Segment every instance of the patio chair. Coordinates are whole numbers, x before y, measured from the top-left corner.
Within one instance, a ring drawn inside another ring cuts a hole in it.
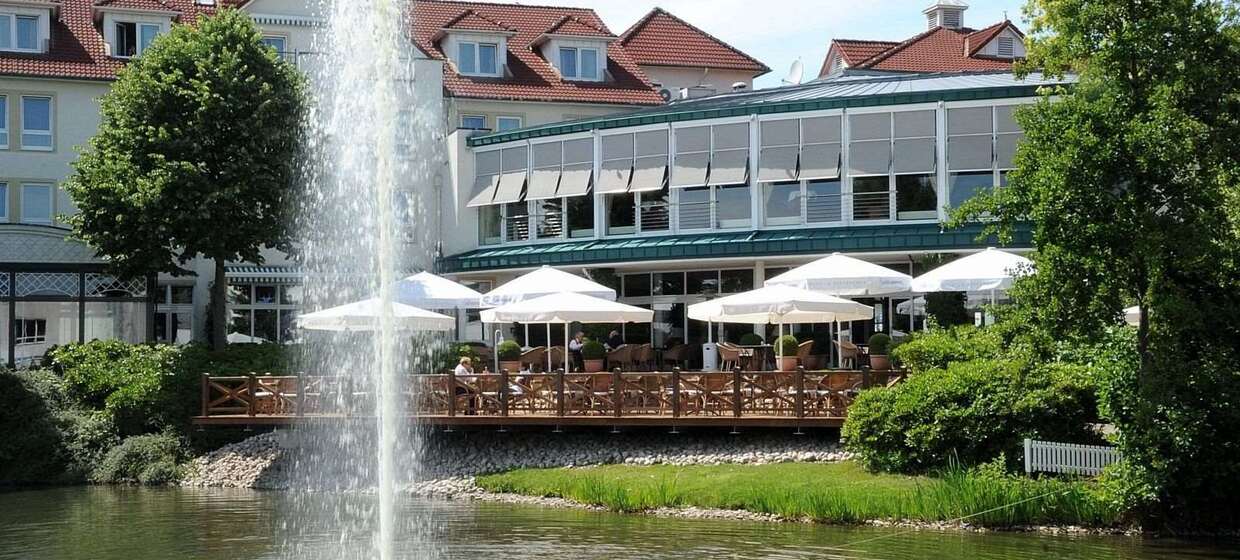
[[[662,353],[661,366],[670,364],[674,367],[683,367],[686,361],[689,348],[687,344],[678,344],[666,350]]]
[[[607,363],[609,368],[613,369],[618,367],[622,369],[630,369],[633,361],[633,353],[636,346],[629,344],[625,344],[607,353]]]
[[[847,341],[835,341],[836,347],[838,348],[842,367],[849,368],[856,368],[860,350],[855,344]]]
[[[720,356],[720,369],[723,371],[729,371],[739,366],[741,357],[739,347],[732,346],[730,343],[722,342],[717,344],[717,348]]]
[[[563,346],[553,346],[548,349],[550,365],[547,371],[550,372],[563,367],[565,356],[565,351]],[[570,364],[570,371],[574,364]],[[544,365],[548,360],[544,360]]]
[[[647,371],[653,371],[655,369],[655,353],[652,345],[647,343],[639,345],[634,349],[631,359],[635,369]]]
[[[811,353],[814,345],[814,341],[809,340],[802,343],[798,346],[797,355],[801,365],[808,370],[814,370],[823,369],[823,365],[826,357],[823,355]]]
[[[541,369],[545,367],[545,359],[546,347],[539,346],[526,351],[522,353],[519,359],[520,363],[531,371],[535,371],[535,368]]]

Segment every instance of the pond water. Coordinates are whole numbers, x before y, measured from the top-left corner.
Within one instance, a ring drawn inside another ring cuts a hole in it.
[[[1002,533],[980,534],[781,524],[683,520],[484,503],[444,502],[404,499],[399,502],[398,518],[435,520],[422,533],[431,544],[398,535],[397,556],[405,559],[429,550],[434,557],[471,560],[608,558],[613,559],[979,559],[1038,558],[1102,560],[1240,558],[1240,543],[1142,539],[1123,537],[1061,537]],[[287,493],[240,490],[158,489],[107,487],[69,487],[0,493],[0,558],[41,559],[231,559],[338,558],[342,551],[364,548],[370,535],[341,535],[334,520],[292,521],[281,516],[292,507]],[[339,511],[355,510],[353,502],[373,500],[374,496],[319,494],[311,498],[340,504]]]

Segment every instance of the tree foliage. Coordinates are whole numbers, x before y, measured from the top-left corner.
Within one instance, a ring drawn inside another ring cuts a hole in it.
[[[261,35],[248,16],[236,10],[225,9],[192,25],[179,25],[157,39],[142,55],[129,62],[101,103],[102,124],[75,164],[65,187],[80,212],[70,218],[76,234],[93,247],[123,276],[140,276],[160,272],[185,272],[184,264],[200,254],[216,260],[218,271],[224,261],[262,262],[260,250],[266,246],[287,250],[290,245],[289,219],[304,107],[302,78],[297,70],[260,42]]]
[[[1056,337],[1095,337],[1119,321],[1122,307],[1136,303],[1142,309],[1137,335],[1138,362],[1109,376],[1101,396],[1112,420],[1119,428],[1121,449],[1143,481],[1130,487],[1152,488],[1160,502],[1147,513],[1164,521],[1226,516],[1240,504],[1240,416],[1234,404],[1240,395],[1240,259],[1240,186],[1240,23],[1234,4],[1215,0],[1030,0],[1025,12],[1033,22],[1023,72],[1041,69],[1049,74],[1078,76],[1076,85],[1055,90],[1016,116],[1027,134],[1006,187],[968,202],[953,217],[955,222],[991,215],[990,233],[1008,234],[1017,222],[1032,221],[1037,273],[1020,282],[1013,292],[1027,318]]]

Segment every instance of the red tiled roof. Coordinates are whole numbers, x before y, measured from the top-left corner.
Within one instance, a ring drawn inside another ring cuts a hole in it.
[[[664,103],[646,77],[618,42],[611,42],[607,50],[607,68],[612,80],[605,82],[579,82],[563,80],[551,64],[531,47],[536,41],[568,16],[609,35],[607,28],[592,9],[436,0],[413,0],[413,41],[432,58],[448,60],[436,39],[436,33],[448,22],[465,10],[470,10],[515,30],[516,34],[508,39],[507,66],[509,76],[501,78],[486,78],[462,76],[449,64],[444,64],[444,88],[454,97],[534,101],[594,103],[629,105],[658,105]]]
[[[13,76],[107,80],[114,79],[118,70],[124,65],[125,61],[107,56],[102,33],[94,26],[93,11],[97,3],[91,0],[61,0],[50,26],[50,42],[48,52],[35,54],[25,53],[0,52],[0,75]],[[183,23],[195,20],[199,15],[212,13],[216,7],[198,5],[192,0],[105,0],[107,7],[114,7],[181,12],[176,19]],[[221,5],[233,5],[237,0],[223,0]]]
[[[443,25],[441,29],[445,29],[507,33],[512,32],[514,29],[479,14],[473,10],[465,10],[456,17]]]
[[[547,34],[553,34],[586,37],[594,37],[615,38],[614,34],[594,26],[572,15],[566,15],[544,32]]]
[[[1011,70],[1012,60],[977,55],[979,50],[1005,28],[1010,28],[1023,37],[1022,33],[1009,21],[1005,20],[981,30],[935,27],[899,43],[834,39],[819,76],[827,74],[834,51],[842,53],[851,68],[911,72],[957,72]]]
[[[626,50],[639,64],[657,66],[684,66],[755,71],[755,76],[765,74],[771,70],[766,65],[719,39],[660,8],[655,8],[621,35],[621,42]]]

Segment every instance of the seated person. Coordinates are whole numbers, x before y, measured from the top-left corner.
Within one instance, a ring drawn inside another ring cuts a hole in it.
[[[614,350],[625,344],[624,341],[619,331],[613,329],[609,334],[608,338],[605,344],[607,350],[610,351]]]

